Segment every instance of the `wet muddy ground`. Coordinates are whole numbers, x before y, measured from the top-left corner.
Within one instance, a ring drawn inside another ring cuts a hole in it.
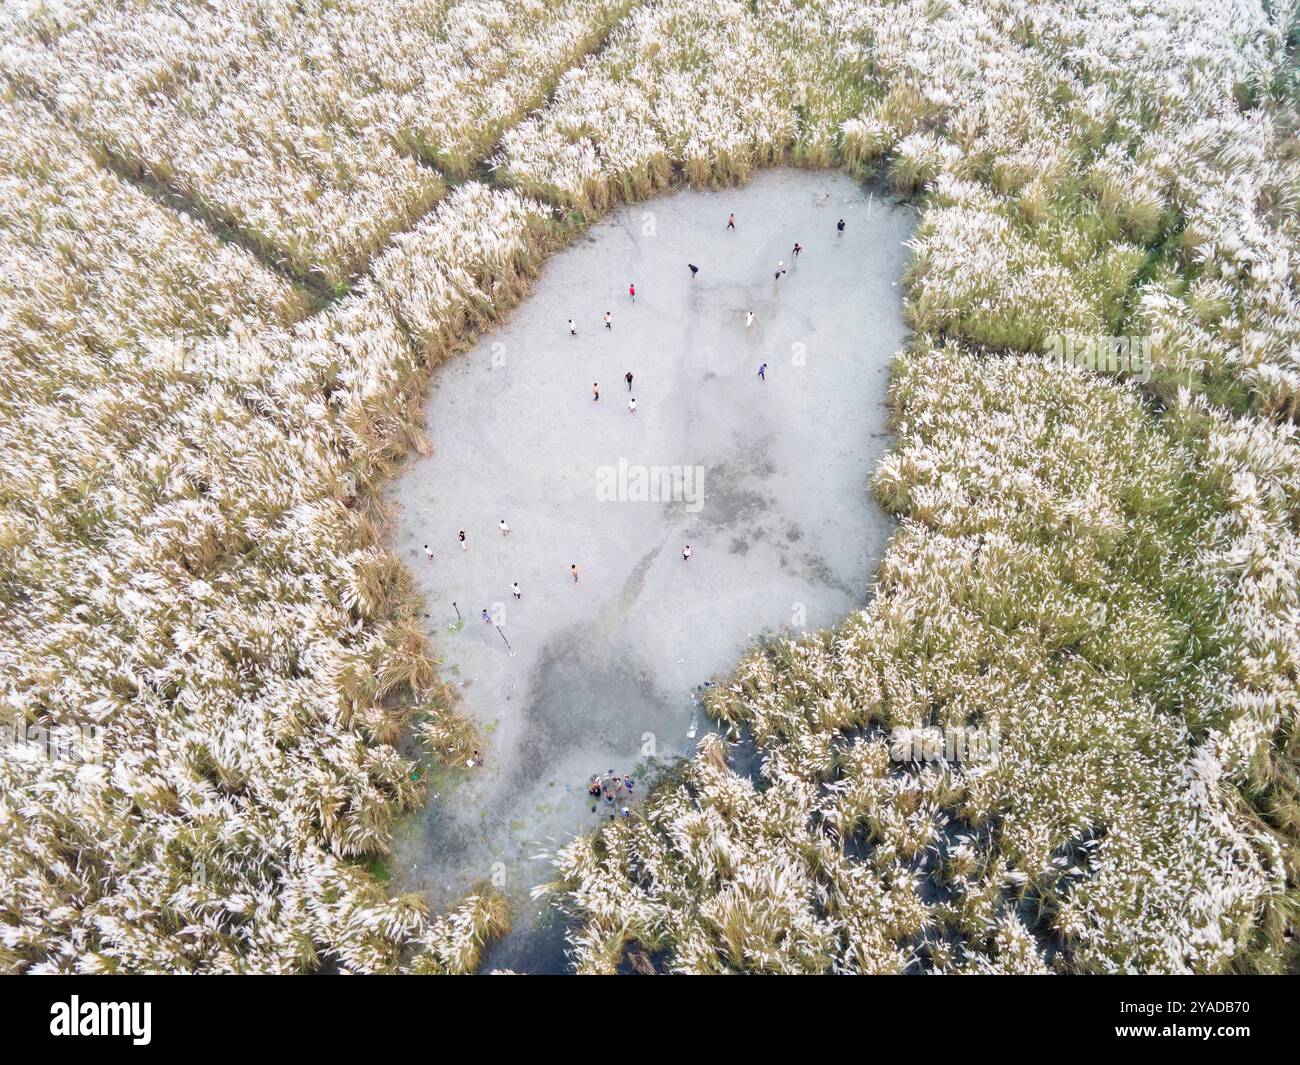
[[[486,743],[483,767],[435,779],[428,807],[399,828],[393,861],[394,887],[425,892],[435,908],[450,904],[478,880],[491,879],[515,900],[515,930],[489,953],[489,965],[532,971],[562,968],[562,929],[540,923],[527,889],[551,877],[544,854],[609,815],[605,803],[593,814],[584,789],[592,773],[631,773],[638,801],[655,770],[688,751],[709,726],[696,711],[695,688],[730,667],[764,632],[825,627],[860,606],[892,525],[870,497],[866,481],[887,444],[885,401],[890,361],[904,339],[899,280],[914,222],[912,209],[874,196],[842,173],[786,170],[761,172],[744,188],[713,193],[688,191],[618,210],[550,261],[528,299],[469,352],[437,371],[426,410],[434,455],[411,464],[392,488],[400,516],[393,543],[424,591],[434,649]]]

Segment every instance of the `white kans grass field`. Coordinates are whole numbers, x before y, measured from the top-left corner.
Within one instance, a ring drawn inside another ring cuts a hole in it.
[[[240,250],[220,241],[189,217],[166,209],[109,173],[38,105],[0,93],[0,186],[4,202],[0,304],[6,346],[12,343],[45,361],[64,345],[90,352],[119,353],[151,339],[173,335],[219,335],[235,327],[260,328],[291,323],[309,310],[308,302],[285,281]]]
[[[891,395],[897,440],[870,487],[900,520],[867,607],[831,632],[754,649],[708,700],[723,727],[640,812],[560,851],[552,897],[570,916],[576,969],[612,972],[636,946],[664,971],[1276,971],[1294,967],[1300,855],[1297,706],[1300,683],[1300,305],[1300,188],[1294,4],[1253,0],[610,2],[17,2],[0,7],[0,409],[0,702],[26,736],[98,729],[99,757],[55,757],[29,741],[0,744],[0,966],[10,971],[471,971],[510,915],[487,886],[441,917],[381,884],[394,816],[423,802],[427,772],[482,745],[446,699],[408,574],[384,548],[381,487],[423,439],[421,409],[431,370],[522,297],[546,254],[610,207],[683,182],[722,186],[780,161],[878,176],[921,208],[905,290],[913,339],[897,359]],[[1044,365],[1044,348],[1060,333],[1150,337],[1150,380]],[[989,764],[891,762],[888,731],[997,726],[999,757]],[[762,767],[751,779],[728,766],[729,739],[754,741]]]
[[[389,899],[354,860],[385,850],[394,809],[418,803],[424,789],[394,745],[415,714],[439,755],[458,761],[471,746],[448,714],[423,721],[437,688],[403,570],[380,546],[380,514],[371,492],[410,448],[423,446],[417,419],[428,367],[448,350],[430,327],[418,342],[386,310],[382,277],[399,277],[404,254],[422,256],[422,290],[404,289],[400,304],[419,328],[435,314],[462,329],[492,308],[508,305],[530,258],[519,197],[469,184],[443,202],[433,239],[417,231],[379,270],[381,280],[297,326],[264,328],[229,345],[187,345],[181,357],[129,341],[116,350],[95,346],[91,303],[91,351],[59,343],[38,352],[6,347],[4,380],[3,655],[5,702],[21,721],[56,728],[87,721],[101,730],[103,764],[44,759],[8,744],[2,761],[5,966],[26,971],[204,969],[293,971],[329,963],[360,972],[391,968],[413,952],[417,970],[472,969],[483,933],[504,927],[500,900],[475,895],[453,914],[430,922],[418,898]],[[170,298],[179,319],[187,293],[130,288],[112,294],[125,303]]]
[[[285,261],[295,272],[340,284],[359,272],[392,235],[412,225],[445,191],[440,172],[459,179],[469,175],[505,127],[543,101],[550,81],[595,44],[628,6],[628,0],[395,0],[378,5],[368,0],[227,0],[212,4],[152,0],[71,5],[17,3],[0,15],[0,70],[25,92],[45,102],[120,164],[186,196],[208,216],[235,229],[272,259]]]

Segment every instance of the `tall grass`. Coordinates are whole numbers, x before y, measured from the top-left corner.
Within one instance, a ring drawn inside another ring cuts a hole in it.
[[[838,630],[755,650],[709,698],[710,713],[763,754],[758,782],[731,774],[712,741],[636,823],[614,825],[558,854],[559,899],[581,922],[572,939],[580,971],[611,971],[631,943],[663,953],[674,971],[1066,971],[1275,969],[1287,963],[1295,930],[1292,733],[1295,719],[1295,433],[1254,420],[1295,416],[1295,362],[1285,353],[1300,315],[1289,292],[1296,270],[1295,161],[1285,150],[1291,118],[1263,94],[1250,115],[1229,118],[1243,84],[1274,84],[1284,27],[1263,10],[1208,13],[1191,5],[1073,7],[903,3],[858,6],[869,28],[861,112],[841,120],[837,159],[858,174],[882,168],[896,192],[918,196],[923,211],[906,280],[908,320],[919,336],[900,359],[892,394],[899,443],[877,469],[876,494],[904,520],[877,572],[874,600]],[[585,69],[588,85],[506,139],[511,165],[565,198],[564,123],[634,62],[625,55],[618,70]],[[1133,383],[1045,365],[1038,356],[1054,334],[1151,333],[1156,360],[1143,395]],[[931,767],[889,762],[884,730],[968,727],[997,727],[1001,750],[994,763]],[[633,53],[654,32],[657,60],[675,25],[663,11],[614,43]],[[747,81],[734,77],[732,111],[781,115]],[[590,154],[583,187],[610,166]],[[932,901],[921,902],[914,885],[929,880]]]
[[[469,184],[350,297],[315,318],[229,337],[190,337],[178,360],[122,333],[185,318],[190,270],[227,289],[232,306],[276,314],[292,294],[246,256],[197,238],[146,199],[131,232],[142,234],[151,210],[173,226],[163,247],[133,244],[88,218],[76,276],[102,276],[100,297],[71,303],[69,327],[85,338],[84,350],[34,330],[9,358],[0,394],[6,472],[0,491],[3,700],[24,729],[99,728],[97,758],[4,758],[0,780],[5,797],[29,797],[1,813],[0,882],[7,884],[0,963],[9,971],[298,971],[328,964],[350,970],[462,971],[476,965],[482,941],[504,928],[503,902],[489,891],[439,919],[409,898],[389,899],[356,861],[387,853],[393,816],[424,801],[422,774],[394,745],[413,723],[432,760],[460,764],[479,742],[443,699],[407,572],[382,546],[386,512],[376,489],[423,439],[420,409],[430,369],[475,324],[512,303],[535,271],[551,232],[546,209]],[[81,855],[74,868],[58,858],[70,845]]]
[[[508,921],[502,900],[483,890],[439,918],[412,896],[389,897],[364,866],[385,854],[392,816],[423,800],[420,773],[393,744],[412,728],[434,759],[459,762],[477,741],[445,703],[405,571],[382,547],[387,514],[378,488],[425,440],[421,406],[430,369],[522,296],[542,259],[577,223],[680,182],[715,188],[779,162],[877,171],[923,209],[905,289],[914,339],[891,391],[899,446],[878,467],[873,490],[901,519],[867,608],[836,629],[754,651],[708,699],[717,720],[758,744],[763,771],[752,781],[729,769],[727,739],[712,736],[643,813],[564,847],[556,863],[580,971],[612,971],[635,942],[680,972],[1276,970],[1294,962],[1296,900],[1297,445],[1297,119],[1282,89],[1286,5],[936,3],[931,0],[465,3],[236,3],[201,8],[156,0],[141,5],[3,8],[3,189],[18,208],[0,228],[4,264],[0,393],[0,698],[24,728],[59,737],[95,725],[103,757],[0,759],[0,965],[10,971],[469,971]],[[1150,333],[1155,364],[1142,387],[1038,359],[1054,332]],[[891,760],[890,730],[923,736],[969,725],[998,730],[998,759],[945,766]],[[109,174],[107,164],[171,196],[277,268],[273,272]],[[277,270],[353,291],[298,325],[307,301]],[[183,332],[185,359],[149,341]]]
[[[214,223],[230,227],[269,259],[286,262],[297,274],[340,287],[355,278],[394,235],[411,227],[446,192],[439,171],[457,182],[471,175],[507,127],[541,103],[560,72],[591,50],[629,6],[630,0],[508,0],[490,4],[449,0],[346,0],[340,3],[250,0],[198,6],[178,0],[151,0],[143,5],[105,5],[51,38],[42,19],[19,9],[3,17],[6,45],[0,69],[13,82],[46,101],[101,150],[185,198]]]

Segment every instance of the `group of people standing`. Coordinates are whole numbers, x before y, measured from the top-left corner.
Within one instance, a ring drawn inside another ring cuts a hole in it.
[[[629,776],[616,774],[611,768],[604,776],[593,774],[589,780],[587,791],[589,798],[592,802],[591,812],[598,812],[602,798],[606,806],[609,820],[615,820],[615,808],[624,819],[630,815],[630,808],[623,800],[630,801],[634,787],[634,780]]]

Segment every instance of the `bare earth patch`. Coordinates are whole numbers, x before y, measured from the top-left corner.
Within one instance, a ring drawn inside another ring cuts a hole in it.
[[[463,780],[436,781],[428,808],[398,831],[394,880],[442,905],[489,878],[520,904],[514,933],[490,952],[489,964],[525,968],[553,966],[559,955],[538,945],[526,891],[551,873],[539,855],[609,815],[606,803],[593,815],[584,788],[592,773],[631,773],[639,800],[652,773],[688,751],[707,726],[693,697],[696,686],[729,667],[767,630],[805,631],[832,624],[861,604],[892,523],[869,497],[866,481],[887,444],[884,401],[890,361],[905,335],[897,279],[906,261],[913,211],[873,196],[841,172],[764,171],[742,190],[686,192],[617,210],[549,263],[528,300],[466,355],[437,371],[427,409],[433,457],[413,463],[394,486],[400,513],[394,547],[419,579],[445,676],[486,738],[486,763]],[[453,631],[455,601],[466,623]]]

